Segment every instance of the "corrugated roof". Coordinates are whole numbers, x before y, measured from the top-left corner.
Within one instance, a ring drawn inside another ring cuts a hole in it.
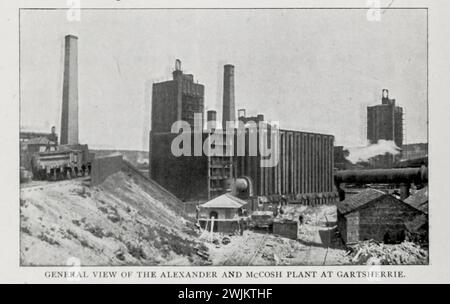
[[[337,203],[337,208],[340,213],[344,214],[348,213],[369,203],[376,199],[377,199],[387,194],[379,190],[369,188],[347,198],[343,201]]]
[[[428,187],[423,188],[407,198],[404,202],[421,211],[427,214],[428,214]]]
[[[226,193],[207,202],[201,205],[199,205],[203,208],[229,208],[236,209],[240,208],[246,204],[248,204],[246,202],[230,194]]]

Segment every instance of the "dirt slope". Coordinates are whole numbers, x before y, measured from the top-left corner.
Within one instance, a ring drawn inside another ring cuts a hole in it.
[[[166,193],[156,184],[150,183],[141,176],[130,171],[113,174],[101,186],[91,187],[88,181],[76,180],[53,183],[21,189],[21,265],[66,265],[69,261],[73,262],[72,257],[79,259],[82,265],[200,265],[208,263],[205,253],[206,248],[197,241],[193,223],[183,213],[179,206],[179,201]]]

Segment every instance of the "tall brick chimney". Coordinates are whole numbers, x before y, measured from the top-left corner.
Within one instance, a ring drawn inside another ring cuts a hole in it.
[[[63,86],[63,92],[61,126],[61,131],[60,144],[78,144],[79,141],[78,136],[78,58],[77,49],[78,37],[71,35],[67,35],[65,38],[64,73]]]
[[[227,121],[235,121],[235,104],[234,81],[234,66],[230,64],[224,65],[224,75],[223,98],[223,102],[222,123],[222,127],[225,131]]]

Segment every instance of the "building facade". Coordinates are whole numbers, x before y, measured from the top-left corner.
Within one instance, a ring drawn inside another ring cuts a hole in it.
[[[228,156],[209,156],[203,153],[203,144],[211,133],[203,128],[204,102],[204,85],[195,83],[193,75],[183,73],[181,69],[181,62],[177,59],[173,76],[173,80],[153,84],[152,103],[152,124],[150,134],[149,160],[150,164],[150,177],[174,194],[183,201],[200,200],[206,200],[229,191],[228,179],[232,178],[232,158]],[[171,125],[177,121],[185,121],[194,127],[194,115],[199,113],[202,118],[198,123],[201,129],[193,130],[189,135],[191,139],[191,155],[174,156],[171,150],[172,143],[178,134],[171,133]],[[202,151],[201,155],[194,155],[195,146],[200,142]],[[210,112],[209,120],[216,120],[215,113]],[[232,94],[224,94],[227,99],[232,100]],[[230,74],[230,67],[226,67],[226,73]],[[234,88],[228,80],[229,88]]]
[[[185,99],[176,97],[180,95],[180,81],[190,83],[187,87],[193,85],[193,76],[184,77],[177,62],[173,81],[154,84],[152,106],[152,128],[150,132],[149,158],[150,162],[150,177],[183,201],[198,201],[210,199],[231,191],[236,178],[248,178],[254,196],[264,196],[270,201],[288,200],[310,205],[330,203],[334,203],[337,199],[333,184],[334,158],[333,154],[334,136],[289,130],[280,130],[277,140],[273,143],[270,135],[259,129],[259,123],[267,124],[267,130],[271,130],[271,126],[265,122],[263,114],[248,118],[243,109],[239,110],[238,119],[246,125],[253,122],[258,128],[244,128],[244,136],[234,127],[230,129],[217,129],[216,111],[208,111],[208,126],[214,126],[207,129],[193,131],[188,135],[191,155],[175,156],[170,149],[174,140],[179,134],[170,133],[171,125],[178,119],[189,122],[191,114],[200,113],[203,118],[203,95],[204,87],[200,85],[190,88],[201,93],[196,98],[195,106],[187,115],[183,110]],[[233,65],[224,65],[224,90],[229,92],[225,93],[223,99],[226,122],[234,122],[234,75],[235,71]],[[223,137],[220,143],[214,143],[218,148],[232,153],[222,153],[222,156],[211,156],[202,149],[201,155],[192,155],[196,145],[207,142],[213,131]],[[261,165],[266,158],[260,152],[261,139],[276,154],[277,162],[270,166]],[[251,147],[256,148],[258,153],[251,153]]]
[[[385,88],[382,92],[382,104],[367,107],[367,138],[370,144],[375,144],[380,140],[393,141],[398,148],[401,149],[403,145],[403,108],[396,105],[396,99],[389,99],[389,91]],[[376,156],[369,162],[376,167],[391,167],[398,158],[390,154]]]
[[[398,148],[402,148],[403,142],[403,108],[396,105],[396,99],[390,99],[388,90],[384,89],[382,95],[382,104],[367,107],[367,138],[371,144],[376,144],[380,139],[394,141]]]
[[[173,73],[173,79],[168,81],[153,84],[152,97],[152,106],[151,129],[153,133],[170,132],[172,124],[177,121],[187,121],[193,128],[194,124],[194,113],[200,113],[203,118],[204,109],[204,85],[200,84],[194,82],[194,78],[192,74],[184,74],[181,68],[181,62],[177,59]],[[201,125],[203,130],[203,120],[202,118]]]

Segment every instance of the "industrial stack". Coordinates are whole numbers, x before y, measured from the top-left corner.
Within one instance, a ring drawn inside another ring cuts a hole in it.
[[[60,145],[58,145],[58,137],[53,126],[51,134],[44,136],[52,143],[44,142],[46,144],[38,146],[38,150],[28,149],[32,148],[28,139],[27,149],[24,149],[23,154],[29,157],[21,157],[21,161],[26,162],[20,164],[24,168],[30,168],[34,179],[55,180],[69,178],[89,174],[91,170],[91,162],[94,156],[90,153],[87,144],[79,144],[78,117],[78,37],[68,34],[65,38],[64,69],[63,84],[61,123]],[[21,134],[21,138],[25,139],[27,134]]]

